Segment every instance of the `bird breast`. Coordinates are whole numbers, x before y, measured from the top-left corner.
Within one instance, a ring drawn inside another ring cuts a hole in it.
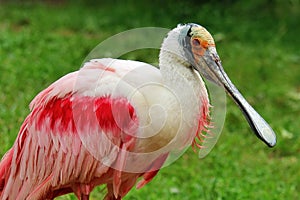
[[[77,72],[76,78],[72,78],[73,82],[67,87],[72,87],[74,92],[81,96],[109,97],[113,99],[118,98],[126,98],[130,104],[134,107],[136,115],[138,119],[138,129],[134,136],[137,138],[135,147],[133,151],[144,153],[162,150],[167,152],[171,149],[180,149],[191,144],[192,140],[194,139],[201,113],[202,102],[200,97],[199,84],[199,78],[192,74],[191,77],[184,76],[179,76],[171,81],[175,83],[167,83],[163,77],[159,69],[151,65],[142,62],[112,59],[100,59],[93,60],[85,64],[83,68]],[[56,87],[63,87],[58,81],[58,86],[52,85],[54,93]],[[195,82],[191,81],[192,76]],[[64,95],[62,94],[53,94],[56,95]]]

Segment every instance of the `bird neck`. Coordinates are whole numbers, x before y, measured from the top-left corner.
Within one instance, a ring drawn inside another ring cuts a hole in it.
[[[200,134],[203,129],[205,129],[206,121],[208,117],[209,104],[209,100],[206,88],[204,83],[202,79],[198,73],[192,67],[182,60],[178,59],[178,55],[162,50],[160,54],[160,61],[159,63],[163,81],[165,86],[171,91],[180,107],[174,107],[174,112],[180,117],[182,125],[181,127],[189,127],[189,129],[185,131],[179,130],[177,134],[180,139],[178,139],[188,143],[196,140],[193,139]],[[170,106],[175,103],[170,100]]]
[[[203,86],[205,90],[204,84],[202,84],[202,80],[198,73],[193,69],[187,60],[184,56],[184,53],[182,48],[178,41],[178,31],[171,31],[166,38],[165,38],[161,47],[159,58],[159,65],[162,76],[164,80],[165,85],[171,88],[180,93],[188,88],[182,88],[185,86],[191,88],[199,95],[201,91],[198,90],[204,89],[201,87]]]
[[[184,53],[178,41],[178,33],[174,32],[170,32],[167,38],[163,42],[160,53],[159,58],[159,65],[164,85],[170,89],[172,93],[176,95],[177,100],[179,100],[180,106],[184,111],[184,115],[186,119],[190,115],[196,119],[198,119],[203,106],[207,106],[209,102],[207,91],[204,83],[199,73],[194,70],[184,57]]]
[[[205,85],[201,77],[184,59],[180,58],[179,54],[165,50],[161,50],[160,55],[159,65],[163,80],[165,85],[172,89],[177,94],[184,95],[184,91],[191,89],[193,91],[194,95],[206,97],[207,93]]]
[[[169,52],[161,51],[160,58],[160,63],[159,63],[163,81],[165,86],[174,94],[180,106],[180,108],[176,111],[180,113],[180,112],[186,122],[190,122],[191,127],[197,127],[201,121],[203,116],[203,110],[208,110],[209,100],[206,88],[204,83],[199,74],[190,66],[186,63],[181,60],[178,60],[177,56]],[[193,131],[190,132],[193,133]]]

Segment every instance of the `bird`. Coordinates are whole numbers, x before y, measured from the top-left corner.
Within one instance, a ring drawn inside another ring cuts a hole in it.
[[[21,126],[17,137],[12,147],[2,158],[0,164],[0,200],[16,200],[51,199],[69,193],[74,193],[79,200],[88,200],[91,192],[96,186],[103,185],[106,189],[104,200],[120,200],[135,186],[141,188],[153,179],[170,156],[171,152],[178,152],[190,146],[201,149],[203,141],[210,126],[210,102],[204,79],[211,81],[224,89],[242,111],[256,136],[270,147],[276,145],[276,135],[267,122],[253,109],[226,75],[217,52],[213,37],[203,26],[193,23],[178,25],[167,34],[162,43],[159,55],[159,62],[158,67],[142,62],[109,58],[92,59],[86,62],[80,70],[69,73],[56,81],[36,96],[30,104],[30,112]]]

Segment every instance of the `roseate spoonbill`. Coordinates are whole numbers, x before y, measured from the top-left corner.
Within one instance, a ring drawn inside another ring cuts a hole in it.
[[[30,105],[31,111],[21,127],[17,138],[13,146],[3,157],[0,164],[0,200],[50,199],[73,191],[79,199],[88,199],[90,193],[96,185],[107,184],[107,193],[104,199],[122,199],[135,184],[138,178],[142,177],[136,187],[141,188],[154,177],[167,158],[171,150],[193,144],[200,147],[198,143],[209,122],[209,100],[202,76],[212,81],[226,90],[242,111],[256,135],[269,146],[274,146],[276,142],[275,134],[267,123],[263,119],[247,102],[232,83],[222,68],[220,59],[216,51],[214,40],[207,30],[198,24],[191,24],[180,25],[169,32],[162,45],[159,58],[160,70],[146,63],[105,58],[93,60],[86,63],[81,70],[68,74],[55,82],[35,97]]]

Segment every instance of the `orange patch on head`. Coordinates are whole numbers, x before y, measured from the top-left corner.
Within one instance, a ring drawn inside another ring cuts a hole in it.
[[[208,48],[210,46],[215,46],[214,40],[213,39],[211,35],[205,28],[201,27],[193,27],[191,32],[192,38],[193,41],[194,39],[199,40],[201,45],[205,48]]]
[[[198,37],[194,37],[193,39],[192,37],[191,44],[192,49],[191,47],[191,49],[194,55],[198,55],[200,56],[204,55],[205,52],[208,47],[209,46],[207,41],[205,41]]]
[[[209,45],[207,41],[206,42],[205,40],[201,42],[201,46],[206,49],[207,49]]]
[[[192,45],[200,45],[204,48],[206,49],[210,46],[216,46],[212,43],[210,43],[206,40],[199,37],[196,37],[192,38]]]

